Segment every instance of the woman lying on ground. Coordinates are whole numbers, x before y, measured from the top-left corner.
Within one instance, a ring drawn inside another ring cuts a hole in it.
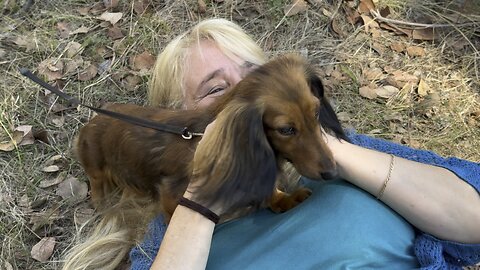
[[[300,180],[313,190],[313,195],[299,206],[283,214],[276,214],[268,210],[262,210],[242,218],[218,225],[196,212],[183,206],[178,206],[167,229],[161,217],[157,217],[150,225],[145,241],[131,251],[132,269],[260,269],[409,269],[422,267],[426,269],[454,269],[480,262],[480,164],[454,158],[445,159],[429,151],[417,150],[350,132],[350,142],[342,141],[327,135],[328,141],[338,167],[341,180],[314,182],[307,179]],[[158,57],[149,92],[149,100],[152,105],[173,106],[189,109],[206,106],[237,84],[249,71],[266,61],[262,50],[238,25],[222,19],[204,20],[171,42]],[[187,190],[185,196],[194,200],[195,196]],[[215,124],[208,126],[206,135],[215,128]],[[219,205],[213,212],[222,213]]]

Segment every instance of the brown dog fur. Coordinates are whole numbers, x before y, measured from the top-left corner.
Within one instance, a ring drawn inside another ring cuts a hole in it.
[[[77,157],[88,175],[91,187],[91,196],[97,208],[105,210],[120,198],[113,196],[118,193],[121,198],[135,197],[140,198],[152,198],[154,202],[160,202],[158,211],[162,212],[168,221],[192,178],[208,177],[208,181],[202,184],[202,194],[197,200],[202,203],[221,201],[230,212],[245,205],[255,208],[267,204],[277,213],[290,209],[309,196],[309,190],[301,188],[289,195],[275,188],[275,182],[281,174],[282,163],[289,160],[301,175],[314,179],[331,176],[335,170],[335,164],[330,151],[323,140],[320,125],[340,138],[347,139],[323,92],[323,87],[312,66],[301,57],[291,54],[274,59],[249,74],[229,92],[217,99],[214,104],[204,109],[180,111],[127,104],[109,104],[106,109],[163,123],[185,127],[197,132],[203,132],[208,124],[216,119],[216,130],[199,144],[199,136],[187,141],[178,135],[137,126],[99,114],[82,128],[75,146]]]

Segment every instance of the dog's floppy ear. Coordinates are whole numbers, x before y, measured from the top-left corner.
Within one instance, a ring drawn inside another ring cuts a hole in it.
[[[263,121],[263,110],[260,106],[243,102],[231,102],[223,111],[219,113],[212,131],[204,138],[198,146],[195,154],[193,179],[198,179],[202,177],[207,177],[206,181],[200,181],[198,188],[201,197],[197,199],[201,202],[209,204],[221,203],[228,210],[234,210],[239,207],[249,206],[258,207],[263,202],[270,197],[274,189],[274,184],[276,179],[277,165],[274,152],[269,143],[264,132]]]
[[[312,73],[309,77],[309,83],[312,93],[320,100],[319,121],[322,127],[328,131],[333,132],[336,137],[344,140],[349,141],[349,139],[346,135],[336,114],[327,99],[324,95],[324,88],[320,78],[312,72]]]

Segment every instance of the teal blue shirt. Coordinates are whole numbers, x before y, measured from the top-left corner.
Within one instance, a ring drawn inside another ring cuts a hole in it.
[[[343,181],[315,182],[306,180],[313,193],[308,199],[294,209],[282,214],[276,214],[268,210],[263,210],[243,218],[219,225],[215,228],[207,269],[350,269],[410,269],[419,268],[413,249],[415,234],[413,227],[390,208],[367,193]]]
[[[462,266],[473,265],[480,262],[480,244],[466,244],[438,239],[417,229],[415,236],[414,230],[409,224],[385,205],[361,190],[343,182],[334,181],[325,183],[308,183],[314,191],[313,195],[299,206],[286,213],[278,215],[265,210],[229,223],[217,226],[209,262],[209,269],[355,269],[385,268],[390,269],[411,269],[417,267],[417,260],[423,270],[446,269],[462,270]],[[419,162],[445,168],[451,171],[480,192],[480,164],[452,157],[445,158],[428,151],[409,148],[405,146],[359,134],[350,133],[349,137],[354,144]],[[166,229],[162,216],[158,216],[150,223],[148,232],[144,241],[130,252],[131,270],[140,270],[149,269],[157,253]],[[416,257],[413,257],[412,244]]]

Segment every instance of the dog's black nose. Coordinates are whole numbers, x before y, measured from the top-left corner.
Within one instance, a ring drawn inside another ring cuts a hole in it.
[[[337,171],[335,170],[333,171],[329,171],[321,173],[321,175],[322,179],[327,180],[329,180],[337,178]]]

